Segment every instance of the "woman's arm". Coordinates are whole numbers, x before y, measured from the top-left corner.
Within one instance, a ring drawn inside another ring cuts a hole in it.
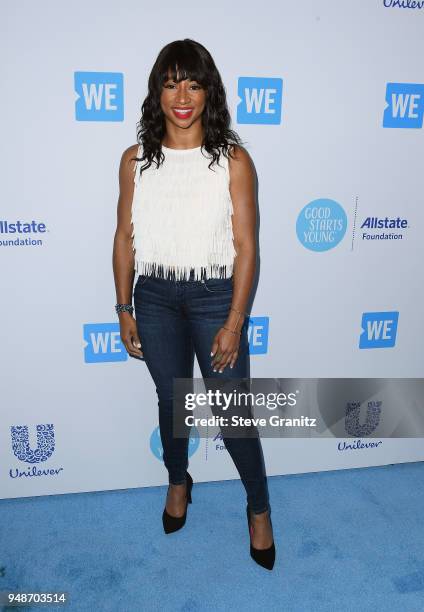
[[[235,146],[235,159],[229,158],[230,184],[230,193],[233,204],[234,213],[232,218],[233,222],[234,247],[237,253],[234,262],[234,282],[232,307],[240,311],[245,312],[252,286],[256,267],[256,218],[255,175],[252,161],[249,155],[243,147]],[[244,320],[243,316],[238,319],[238,313],[231,309],[225,326],[233,329],[237,322],[237,332],[241,329]]]
[[[134,162],[129,160],[137,155],[137,145],[127,148],[122,155],[119,170],[119,196],[117,208],[117,225],[115,233],[113,248],[113,268],[115,283],[117,303],[131,303],[132,286],[134,279],[134,255],[132,247],[132,242],[131,209],[134,190]]]
[[[132,239],[131,210],[134,191],[134,168],[135,162],[130,159],[137,156],[138,145],[133,145],[124,151],[122,155],[119,170],[119,196],[117,208],[117,225],[114,238],[113,249],[113,269],[117,303],[131,304],[134,278],[134,253],[132,245]],[[128,352],[134,356],[142,356],[142,352],[137,348],[140,344],[133,315],[125,311],[118,314],[121,328],[121,338]]]
[[[232,219],[234,247],[236,251],[236,255],[234,259],[232,308],[244,313],[249,299],[256,267],[256,220],[255,175],[252,162],[247,152],[241,146],[234,146],[234,158],[229,157],[230,185],[230,193],[233,205],[233,215]],[[214,340],[211,353],[214,356],[211,363],[215,370],[222,372],[227,365],[233,368],[238,356],[239,336],[221,327]],[[240,331],[246,318],[234,310],[230,310],[224,326],[230,330]]]

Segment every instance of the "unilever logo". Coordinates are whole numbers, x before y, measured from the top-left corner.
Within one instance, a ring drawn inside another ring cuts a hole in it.
[[[424,6],[424,0],[383,0],[383,6],[386,8],[392,8],[413,9],[422,9]]]
[[[370,400],[367,404],[367,408],[364,423],[360,423],[361,402],[347,402],[346,412],[345,425],[346,432],[352,436],[363,436],[370,435],[378,426],[382,409],[382,401],[376,401]]]
[[[158,425],[153,431],[150,437],[150,447],[151,451],[156,458],[162,461],[163,459],[163,448],[160,435],[160,430]],[[188,456],[190,457],[196,452],[198,448],[200,443],[200,439],[198,430],[196,427],[192,427],[191,432],[189,439],[188,450]]]
[[[367,312],[362,314],[361,331],[359,346],[360,349],[385,348],[395,347],[399,313],[397,310],[391,312]]]
[[[322,252],[329,250],[337,246],[344,237],[347,227],[347,219],[345,211],[339,203],[330,199],[321,198],[313,201],[306,205],[301,211],[297,219],[296,228],[297,236],[302,245],[309,250]]]
[[[380,417],[382,410],[382,401],[371,400],[367,402],[365,419],[364,423],[360,423],[361,401],[348,402],[346,408],[345,426],[347,433],[353,436],[366,436],[371,434],[377,427],[380,421]],[[354,450],[361,450],[371,448],[377,448],[382,444],[381,440],[362,442],[360,438],[351,442],[339,442],[337,447],[339,451]]]
[[[422,128],[423,124],[424,102],[424,84],[402,83],[387,83],[385,101],[387,106],[384,111],[383,118],[383,128],[406,128],[417,129]]]
[[[377,448],[383,443],[382,440],[362,442],[361,439],[359,439],[352,442],[348,442],[344,441],[338,443],[338,447],[337,447],[339,451],[356,450],[360,450],[373,448]]]
[[[39,246],[43,244],[43,235],[48,231],[45,224],[34,220],[30,221],[25,221],[19,220],[11,222],[7,220],[0,220],[0,230],[1,238],[0,242],[1,246]]]
[[[110,72],[74,72],[74,86],[77,97],[75,104],[75,117],[77,121],[124,121],[124,103],[123,74]]]
[[[237,122],[240,124],[281,124],[281,118],[282,94],[283,80],[280,78],[246,77],[239,77],[238,82],[238,96],[240,101],[237,107]]]
[[[20,426],[11,426],[12,449],[15,456],[20,461],[32,464],[37,464],[48,460],[52,455],[55,448],[54,429],[53,424],[39,424],[36,426],[37,440],[37,447],[34,449],[30,447],[28,426],[24,425]],[[39,469],[35,465],[31,468],[29,465],[25,471],[21,471],[17,468],[8,470],[11,478],[29,477],[51,475],[58,475],[64,468],[54,469],[55,468]]]
[[[383,401],[376,399],[377,394],[384,386],[379,379],[366,378],[361,380],[353,379],[318,379],[316,395],[319,412],[323,423],[330,429],[343,418],[344,431],[350,436],[349,440],[338,442],[338,451],[372,449],[380,447],[382,441],[375,438],[363,442],[360,438],[372,435],[377,429],[382,419]],[[347,398],[354,398],[346,401],[346,394],[349,388]]]

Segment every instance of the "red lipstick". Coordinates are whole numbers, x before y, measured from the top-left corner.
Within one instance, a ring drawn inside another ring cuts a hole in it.
[[[179,107],[175,108],[172,108],[174,114],[177,118],[181,119],[185,119],[190,118],[193,112],[193,108],[187,107]]]

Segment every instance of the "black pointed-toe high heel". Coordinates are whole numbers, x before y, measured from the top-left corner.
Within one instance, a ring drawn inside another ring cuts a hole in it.
[[[182,528],[186,521],[188,503],[192,503],[191,493],[193,482],[191,475],[186,471],[187,486],[186,484],[186,494],[187,498],[185,511],[183,517],[175,517],[169,514],[166,510],[166,505],[163,513],[162,520],[165,533],[168,534],[176,531]]]
[[[275,546],[274,541],[271,546],[265,549],[257,549],[253,547],[250,540],[250,554],[254,561],[263,567],[269,570],[272,570],[274,565],[275,559]],[[249,531],[250,536],[254,535],[253,534],[253,527],[251,524],[251,519],[248,505],[246,508]],[[272,526],[271,518],[270,516],[270,521]]]

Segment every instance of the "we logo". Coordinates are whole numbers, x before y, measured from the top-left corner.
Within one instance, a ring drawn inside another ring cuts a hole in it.
[[[237,122],[241,124],[281,124],[282,90],[283,82],[281,78],[239,77],[238,82],[238,95],[241,100],[237,108]]]
[[[75,103],[75,116],[77,121],[124,121],[124,108],[123,73],[99,72],[74,72],[74,87],[78,98]]]
[[[269,317],[249,317],[248,335],[249,345],[249,354],[266,354],[268,350]]]
[[[85,342],[84,350],[85,362],[90,363],[102,362],[123,361],[128,360],[128,354],[120,338],[120,328],[119,323],[97,323],[95,324],[84,324],[83,329],[83,335]]]
[[[424,102],[424,84],[398,83],[388,83],[386,89],[386,95],[385,99],[387,106],[384,111],[383,120],[383,128],[422,128],[423,124]]]
[[[386,348],[395,346],[399,312],[394,311],[392,312],[373,312],[363,313],[362,318],[362,332],[360,336],[359,349],[374,348]]]

